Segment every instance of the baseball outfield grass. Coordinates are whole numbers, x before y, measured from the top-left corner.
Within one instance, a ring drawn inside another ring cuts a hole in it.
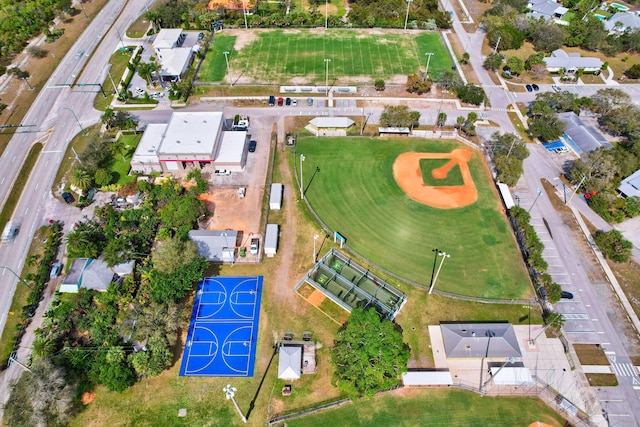
[[[402,277],[429,286],[435,257],[435,248],[450,255],[444,263],[434,288],[462,295],[495,299],[523,299],[531,296],[531,288],[525,268],[488,172],[479,154],[474,151],[469,167],[479,195],[478,201],[466,207],[445,210],[430,207],[416,202],[407,197],[396,183],[392,171],[394,160],[400,154],[408,151],[446,153],[462,145],[453,141],[432,141],[413,139],[368,139],[346,138],[298,138],[297,153],[305,156],[303,175],[307,199],[319,216],[332,231],[337,231],[346,237],[348,245],[374,263]],[[438,256],[438,267],[443,258]]]
[[[226,72],[224,52],[228,52],[229,65],[233,79],[248,78],[256,82],[301,83],[324,84],[327,76],[330,84],[338,84],[348,77],[366,77],[368,81],[398,75],[409,75],[425,69],[427,62],[427,52],[432,53],[429,63],[429,71],[431,75],[451,68],[452,62],[438,32],[405,34],[368,30],[331,30],[325,31],[297,29],[293,30],[252,31],[247,37],[251,40],[238,51],[234,50],[237,35],[217,34],[199,74],[202,81],[218,82],[224,79]]]

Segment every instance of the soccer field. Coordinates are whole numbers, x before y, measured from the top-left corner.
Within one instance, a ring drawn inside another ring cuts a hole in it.
[[[435,247],[451,255],[445,261],[435,288],[463,295],[495,299],[523,299],[531,296],[531,286],[520,254],[505,217],[500,212],[502,208],[488,172],[479,154],[474,152],[468,164],[478,193],[478,200],[469,206],[453,209],[436,209],[411,200],[396,183],[391,167],[399,154],[410,151],[430,153],[448,153],[462,145],[453,141],[430,141],[414,139],[298,138],[297,153],[305,156],[303,175],[308,189],[306,195],[309,202],[320,217],[332,231],[338,231],[347,238],[347,244],[374,263],[412,281],[428,286],[431,278]],[[313,177],[316,166],[321,170]],[[451,181],[446,185],[457,185]]]
[[[438,33],[428,32],[406,34],[388,31],[372,30],[272,30],[268,31],[254,31],[242,34],[237,32],[217,34],[201,70],[201,80],[214,82],[223,80],[226,65],[223,51],[229,52],[229,62],[232,78],[244,83],[259,82],[309,84],[325,84],[328,58],[328,76],[330,83],[337,84],[361,81],[364,76],[368,81],[379,78],[387,79],[393,76],[406,76],[425,69],[427,60],[426,52],[433,53],[429,65],[430,75],[450,68],[452,64],[450,57]],[[243,46],[238,50],[231,49],[241,37]]]

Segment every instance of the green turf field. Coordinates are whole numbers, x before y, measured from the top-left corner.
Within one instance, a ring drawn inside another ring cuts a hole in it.
[[[425,285],[429,285],[434,259],[433,249],[437,248],[451,255],[446,260],[436,284],[436,289],[472,296],[497,299],[527,298],[531,295],[529,280],[514,239],[505,218],[500,212],[501,206],[489,175],[479,155],[475,153],[469,165],[479,196],[478,201],[467,207],[444,210],[429,207],[409,199],[393,179],[392,165],[398,155],[406,151],[429,152],[448,152],[461,145],[453,141],[430,141],[414,139],[313,138],[298,138],[297,153],[305,155],[303,177],[308,181],[317,167],[321,168],[311,182],[305,181],[307,199],[327,226],[345,236],[349,246],[378,265],[408,279]]]
[[[252,78],[255,82],[275,82],[284,83],[303,80],[310,84],[324,84],[326,76],[326,59],[330,59],[328,74],[329,81],[334,84],[347,83],[350,78],[369,76],[373,78],[387,78],[391,76],[412,74],[426,67],[427,52],[433,52],[429,65],[430,74],[449,69],[452,63],[438,33],[401,34],[388,32],[384,33],[379,32],[371,33],[364,30],[331,30],[319,32],[315,30],[272,30],[252,33],[253,40],[238,51],[233,51],[236,36],[217,34],[201,70],[201,80],[215,82],[223,80],[226,69],[223,52],[228,50],[232,77]]]
[[[564,424],[562,418],[540,400],[535,398],[493,397],[484,397],[469,392],[457,390],[428,389],[420,390],[415,389],[401,392],[396,396],[392,393],[377,396],[370,400],[362,399],[338,408],[295,419],[287,420],[287,426],[310,426],[317,427],[343,425],[356,426],[445,426],[449,427],[496,426],[527,426],[537,421],[543,422],[551,426],[560,426]]]

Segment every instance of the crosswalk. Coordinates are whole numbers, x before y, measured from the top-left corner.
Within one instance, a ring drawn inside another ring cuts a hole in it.
[[[616,376],[625,377],[630,377],[639,376],[634,365],[630,363],[611,363],[611,366]]]

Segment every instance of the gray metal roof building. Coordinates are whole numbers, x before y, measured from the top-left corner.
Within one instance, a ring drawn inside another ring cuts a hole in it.
[[[233,263],[235,260],[235,250],[238,232],[237,230],[192,230],[188,232],[189,237],[198,247],[200,255],[206,257],[209,262],[228,262]]]
[[[592,127],[586,124],[573,112],[565,112],[558,115],[560,119],[566,124],[565,134],[569,135],[575,144],[585,153],[593,151],[601,147],[609,149],[613,148],[611,144],[607,141],[605,137]]]
[[[447,358],[520,358],[522,355],[512,324],[506,323],[441,323],[440,326],[444,343]]]

